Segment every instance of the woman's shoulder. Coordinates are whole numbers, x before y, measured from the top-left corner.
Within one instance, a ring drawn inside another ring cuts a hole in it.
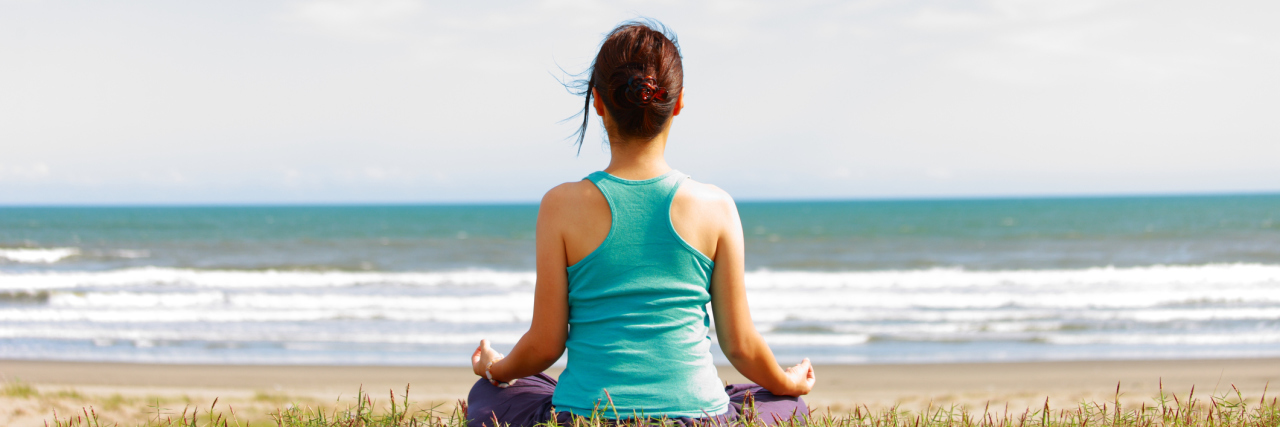
[[[608,215],[608,203],[603,194],[589,180],[583,180],[563,183],[556,186],[546,192],[540,202],[540,211],[551,214],[560,219],[572,221],[576,220],[583,215],[593,213],[602,209]]]
[[[673,218],[679,217],[701,218],[698,222],[709,221],[713,223],[724,224],[734,223],[737,216],[736,204],[728,192],[714,185],[687,179],[679,188],[672,201],[671,211]]]
[[[712,184],[700,182],[690,178],[683,183],[681,185],[675,196],[678,202],[692,204],[708,208],[733,208],[735,204],[734,200],[728,192]]]
[[[716,259],[720,242],[727,236],[740,234],[740,222],[734,201],[728,193],[719,187],[689,179],[680,186],[673,199],[670,210],[671,223],[677,234],[696,250],[712,260]]]
[[[545,193],[542,199],[542,203],[562,204],[566,203],[573,204],[597,199],[604,200],[602,195],[596,186],[586,179],[577,181],[567,182],[558,185],[552,188]]]

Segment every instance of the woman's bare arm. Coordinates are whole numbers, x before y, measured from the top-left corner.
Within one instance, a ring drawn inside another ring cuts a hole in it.
[[[501,358],[490,367],[490,372],[496,381],[507,381],[540,373],[553,365],[563,354],[568,334],[568,292],[567,288],[566,255],[562,230],[568,216],[567,210],[574,206],[564,198],[571,196],[564,186],[553,188],[544,197],[540,205],[536,228],[536,276],[534,308],[531,327],[522,337],[507,357]],[[483,342],[473,355],[473,367],[478,375],[484,376],[484,369],[492,359],[499,356]]]
[[[777,363],[771,350],[755,328],[750,315],[744,282],[745,257],[742,225],[735,205],[728,194],[724,194],[717,211],[723,225],[715,252],[715,262],[711,282],[711,300],[718,341],[722,350],[733,366],[748,379],[775,394],[797,396],[807,394],[813,387],[816,378],[807,358],[795,367],[784,370]]]

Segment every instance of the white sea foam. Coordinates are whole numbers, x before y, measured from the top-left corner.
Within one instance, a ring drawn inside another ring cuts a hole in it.
[[[779,291],[778,296],[785,296],[787,291],[807,291],[796,295],[822,290],[852,292],[838,296],[853,298],[881,295],[897,295],[910,291],[951,292],[938,296],[940,300],[966,298],[966,293],[980,293],[984,295],[1044,294],[1055,300],[1072,297],[1082,291],[1129,292],[1147,297],[1159,292],[1183,292],[1176,297],[1162,299],[1176,302],[1184,298],[1230,299],[1254,296],[1231,291],[1276,290],[1280,285],[1280,265],[1244,264],[1210,264],[1195,266],[1160,266],[1121,268],[1095,268],[1072,270],[1021,270],[973,271],[949,269],[826,272],[758,271],[746,273],[746,285],[752,291]],[[174,285],[228,289],[309,287],[347,287],[365,285],[441,286],[517,288],[533,286],[536,273],[483,270],[467,270],[436,272],[384,272],[204,270],[146,267],[99,272],[56,272],[0,273],[0,289],[25,290],[137,285]],[[39,250],[57,253],[59,257],[75,255],[74,248]],[[1208,294],[1199,291],[1205,289],[1225,291]],[[1086,304],[1108,304],[1104,301],[1093,301]],[[42,255],[41,259],[55,259],[50,255]]]
[[[471,311],[438,310],[424,311],[394,311],[379,309],[357,309],[335,310],[302,309],[273,311],[234,309],[149,308],[144,309],[89,310],[19,309],[0,310],[0,321],[11,322],[77,322],[146,324],[157,323],[187,323],[206,322],[225,323],[282,322],[310,322],[332,320],[383,320],[409,322],[426,322],[464,324],[482,324],[505,323],[526,324],[532,319],[532,311],[503,311],[499,310]]]
[[[983,339],[982,336],[986,336],[990,339],[1028,339],[1041,332],[1058,330],[1064,325],[1061,321],[1042,321],[1040,322],[956,322],[934,323],[874,323],[834,325],[832,330],[842,333],[856,333],[877,336],[946,341]]]
[[[1157,322],[1266,319],[1280,318],[1280,266],[1228,264],[1221,265],[1028,271],[975,271],[947,270],[847,272],[753,272],[747,276],[748,297],[756,320],[765,324],[789,321],[832,322],[939,322],[979,324],[1006,321],[1056,320]],[[533,272],[462,271],[389,273],[377,272],[247,271],[190,270],[149,267],[99,272],[0,273],[0,292],[33,294],[46,291],[48,308],[82,309],[193,308],[236,311],[315,312],[305,318],[331,318],[345,310],[368,310],[389,318],[464,319],[467,311],[483,310],[523,320],[531,314]],[[397,288],[405,287],[428,290],[428,294]],[[1148,275],[1162,277],[1166,282],[1149,279]],[[174,319],[195,318],[178,314]]]
[[[387,295],[315,293],[267,293],[259,292],[237,293],[222,291],[164,292],[113,291],[105,292],[82,292],[52,291],[47,304],[51,307],[86,308],[129,308],[140,307],[175,308],[190,307],[237,308],[283,310],[311,309],[324,310],[375,309],[430,311],[505,310],[523,311],[532,309],[531,302],[534,295],[530,292],[509,292],[479,295],[458,296],[446,295]]]
[[[965,348],[1002,348],[1006,346],[1142,348],[1153,346],[1253,346],[1263,352],[1280,350],[1280,287],[1280,265],[1214,264],[1195,266],[1163,266],[1061,270],[972,271],[953,269],[886,271],[805,272],[754,271],[746,275],[747,294],[757,326],[776,351],[827,351],[839,360],[857,359],[860,349],[897,345],[906,350],[930,343],[970,342]],[[214,346],[218,343],[266,342],[295,351],[335,351],[351,344],[454,346],[489,338],[502,345],[513,344],[531,321],[535,273],[482,270],[431,272],[368,272],[205,270],[148,267],[96,272],[83,271],[0,272],[0,339],[78,341],[79,345],[112,346],[127,342],[137,349]]]
[[[128,259],[133,259],[146,258],[150,257],[150,251],[146,250],[140,250],[118,249],[119,250],[110,251],[109,254],[116,257]]]
[[[497,344],[514,344],[522,334],[514,332],[481,332],[459,333],[363,331],[359,334],[341,334],[328,331],[297,329],[279,330],[264,328],[240,330],[198,328],[182,329],[126,329],[87,327],[73,328],[45,327],[0,327],[0,338],[34,338],[68,340],[89,340],[104,344],[114,341],[132,342],[136,344],[151,345],[161,341],[266,342],[327,342],[360,343],[421,344],[452,345],[477,343],[482,339],[488,339]]]
[[[779,333],[767,333],[762,335],[766,342],[772,345],[793,346],[851,346],[865,344],[870,340],[870,336],[862,334],[801,334]]]
[[[365,285],[374,285],[484,287],[510,288],[517,287],[532,287],[536,275],[531,272],[504,272],[485,270],[469,270],[446,272],[409,272],[405,273],[314,271],[284,271],[202,270],[147,267],[97,272],[80,271],[63,272],[0,273],[0,290],[42,290],[93,287],[112,287],[146,285],[159,286],[163,285],[226,289],[351,287]]]
[[[762,322],[774,323],[787,321],[824,323],[831,322],[921,322],[976,323],[1059,319],[1089,321],[1126,321],[1149,322],[1234,320],[1280,320],[1280,307],[1261,307],[1215,306],[1171,309],[1155,308],[1132,309],[1094,310],[1085,308],[1054,310],[1048,309],[961,309],[957,310],[861,308],[852,309],[840,308],[829,308],[808,310],[796,309],[757,308],[752,306],[753,319]]]
[[[1003,291],[947,290],[928,291],[910,290],[894,291],[810,290],[799,292],[783,292],[749,289],[748,293],[750,305],[777,308],[803,308],[812,309],[835,308],[867,308],[993,309],[1007,307],[1034,308],[1050,308],[1111,309],[1157,307],[1193,303],[1225,303],[1244,302],[1273,304],[1280,303],[1280,283],[1273,287],[1233,288],[1228,285],[1212,285],[1191,289],[1127,289],[1118,285],[1112,289],[1084,288],[1075,290],[1063,289],[1029,289],[1022,292]]]
[[[1250,344],[1275,344],[1280,343],[1280,332],[1270,331],[1250,331],[1248,332],[1183,334],[1178,333],[1158,334],[1145,333],[1141,334],[1099,333],[1085,334],[1057,334],[1046,337],[1045,341],[1054,344],[1074,345],[1087,344],[1151,345],[1217,345]]]
[[[1009,270],[975,271],[959,269],[897,270],[850,272],[759,271],[748,273],[746,280],[751,289],[839,289],[862,290],[886,289],[899,290],[922,289],[987,289],[1009,287],[1026,290],[1083,286],[1120,286],[1142,288],[1194,287],[1209,285],[1237,285],[1280,284],[1280,265],[1238,264],[1179,265],[1118,268],[1110,267],[1064,270]]]
[[[79,248],[0,248],[0,259],[21,263],[51,264],[80,254]]]
[[[75,292],[55,291],[50,294],[48,301],[48,306],[74,308],[97,307],[131,308],[136,307],[193,307],[217,305],[223,303],[226,298],[225,293],[216,291],[147,293],[139,292]]]

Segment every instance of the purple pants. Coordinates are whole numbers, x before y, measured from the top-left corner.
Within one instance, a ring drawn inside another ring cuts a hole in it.
[[[470,391],[467,401],[467,418],[469,427],[494,427],[494,418],[502,425],[513,427],[529,427],[550,421],[552,416],[552,396],[557,382],[545,373],[519,379],[516,384],[504,389],[494,386],[484,379],[479,379]],[[753,384],[736,384],[725,387],[730,399],[730,407],[727,413],[711,418],[673,418],[668,420],[687,427],[705,424],[709,422],[731,422],[744,416],[744,404],[749,394],[753,399],[757,416],[768,425],[774,425],[777,420],[789,419],[794,415],[805,417],[810,413],[802,398],[789,396],[776,396],[760,386]],[[556,412],[555,417],[559,426],[571,425],[571,414],[567,412]]]

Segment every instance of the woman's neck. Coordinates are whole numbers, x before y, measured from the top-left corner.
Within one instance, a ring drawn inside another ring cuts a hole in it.
[[[611,137],[610,151],[612,160],[604,171],[620,178],[634,180],[641,180],[656,177],[668,172],[672,169],[665,160],[664,154],[667,137],[667,133],[663,132],[653,139],[648,141],[628,141],[620,143],[611,143],[618,140]]]

